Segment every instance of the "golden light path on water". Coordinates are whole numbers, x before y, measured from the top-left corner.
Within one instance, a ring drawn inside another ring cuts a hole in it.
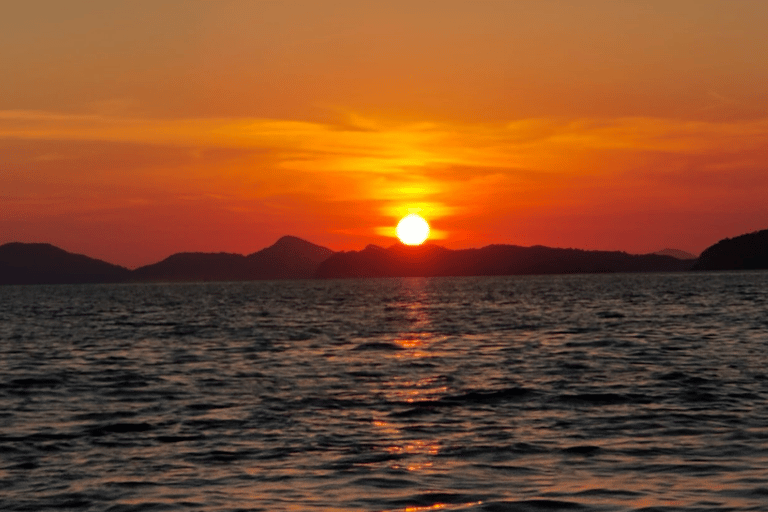
[[[201,512],[250,509],[414,512],[434,510],[632,510],[656,507],[711,511],[762,510],[768,484],[765,397],[768,393],[764,349],[768,278],[761,273],[686,275],[602,275],[277,282],[91,287],[6,288],[0,307],[5,320],[0,329],[12,343],[0,344],[0,395],[3,492],[2,510],[49,510],[64,502],[96,509],[144,509],[194,504]],[[27,314],[36,307],[39,319],[31,326]]]

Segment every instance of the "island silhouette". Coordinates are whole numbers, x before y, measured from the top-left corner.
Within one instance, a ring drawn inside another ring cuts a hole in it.
[[[694,260],[682,260],[669,256],[653,254],[636,255],[615,251],[591,251],[575,249],[563,249],[540,246],[526,247],[511,245],[491,245],[477,249],[450,250],[433,244],[414,246],[397,244],[387,248],[371,245],[361,251],[337,252],[321,263],[314,277],[323,278],[472,276],[594,273],[682,271],[691,269]]]
[[[667,272],[714,268],[709,262],[712,256],[750,248],[763,247],[763,259],[716,256],[718,262],[727,261],[735,264],[748,262],[750,268],[768,268],[764,255],[768,242],[768,230],[748,236],[746,244],[738,236],[733,243],[727,239],[706,250],[698,261],[684,257],[689,254],[668,248],[658,253],[638,255],[624,252],[553,248],[542,246],[491,245],[475,249],[451,250],[432,243],[410,246],[398,243],[386,248],[371,244],[360,251],[335,251],[293,236],[284,236],[274,244],[252,254],[185,252],[173,254],[161,261],[132,270],[84,255],[71,253],[47,243],[30,243],[12,242],[0,246],[0,284],[65,284],[90,283],[236,281],[325,278],[347,278],[514,275],[637,272]]]
[[[693,270],[745,270],[768,269],[768,229],[730,238],[726,238],[704,250],[693,266]]]
[[[682,251],[671,249],[640,255],[623,252],[554,248],[542,246],[491,245],[475,249],[452,250],[430,243],[414,246],[398,243],[386,248],[371,244],[360,251],[335,251],[293,236],[284,236],[273,245],[251,254],[183,252],[174,254],[161,261],[132,270],[84,255],[71,253],[47,243],[28,243],[12,242],[0,246],[0,284],[65,284],[88,283],[235,281],[295,279],[514,275],[642,272],[675,272],[693,270],[768,269],[768,229],[720,241],[705,250],[697,260]]]
[[[258,280],[299,279],[313,278],[320,264],[333,254],[332,250],[292,236],[283,236],[273,245],[246,256],[229,253],[177,253],[157,263],[137,268],[130,273],[130,281],[148,282],[167,281],[235,281]]]
[[[70,253],[62,249],[47,243],[28,243],[12,242],[0,246],[0,284],[65,284],[88,283],[123,282],[130,278],[132,272],[126,268],[82,255]]]

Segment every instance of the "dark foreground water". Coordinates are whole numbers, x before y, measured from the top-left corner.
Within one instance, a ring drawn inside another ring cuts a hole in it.
[[[171,285],[0,287],[0,511],[320,510],[405,511],[440,510],[504,511],[611,510],[681,511],[768,510],[768,273],[756,273],[363,280]]]

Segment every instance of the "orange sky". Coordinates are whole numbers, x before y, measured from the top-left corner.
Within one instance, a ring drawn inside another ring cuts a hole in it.
[[[398,217],[415,210],[431,221],[435,242],[454,249],[498,243],[651,252],[670,246],[696,253],[720,239],[768,227],[768,37],[768,1],[463,1],[269,0],[89,1],[29,0],[4,7],[0,29],[0,241],[41,241],[131,267],[151,263],[179,251],[254,253],[287,233],[338,250],[362,249],[368,243],[391,245]]]

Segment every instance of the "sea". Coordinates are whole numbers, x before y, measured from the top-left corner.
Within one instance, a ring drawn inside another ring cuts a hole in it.
[[[271,281],[234,283],[0,286],[0,511],[489,511],[768,511],[768,272],[691,273]]]

